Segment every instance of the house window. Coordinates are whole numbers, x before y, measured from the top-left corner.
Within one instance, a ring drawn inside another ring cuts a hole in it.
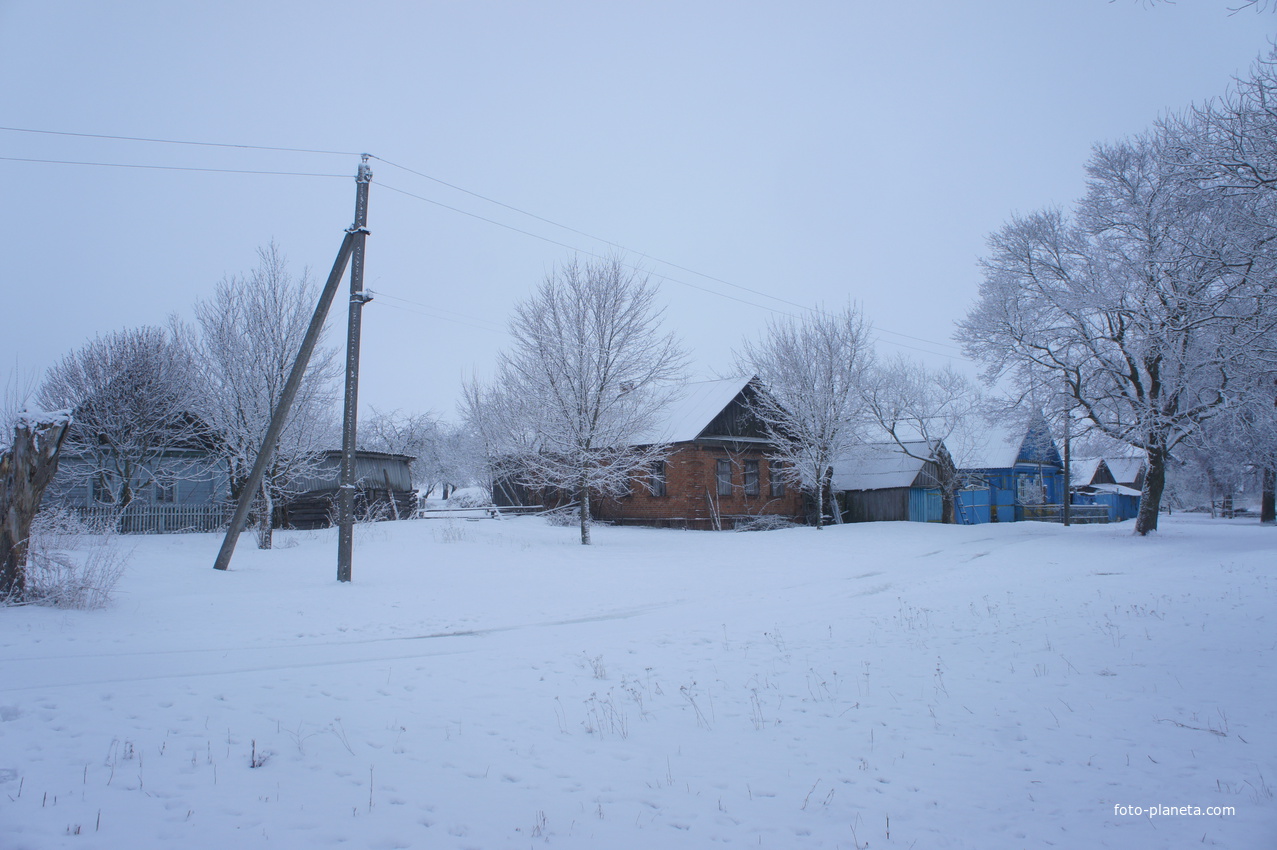
[[[161,478],[154,479],[154,502],[162,504],[170,504],[176,502],[176,483],[175,479]]]
[[[769,462],[769,489],[771,498],[777,498],[784,497],[786,488],[784,474],[784,467],[782,462],[773,460]]]
[[[1043,481],[1040,476],[1023,475],[1017,478],[1018,490],[1017,494],[1019,503],[1027,505],[1037,505],[1046,503],[1046,495]]]
[[[667,480],[666,465],[664,461],[656,461],[651,465],[648,483],[648,489],[651,495],[655,497],[663,497],[667,495]]]
[[[730,496],[732,492],[731,460],[724,458],[716,460],[716,473],[717,495],[722,496]]]
[[[743,491],[746,496],[760,496],[760,469],[758,460],[745,460],[743,463]]]

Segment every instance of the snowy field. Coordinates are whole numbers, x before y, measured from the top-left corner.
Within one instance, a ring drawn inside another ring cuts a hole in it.
[[[0,846],[8,850],[59,848],[599,848],[806,847],[847,848],[1268,848],[1277,846],[1277,626],[1274,573],[1277,528],[1173,516],[1154,539],[1133,539],[1130,525],[1066,529],[1040,524],[957,527],[891,523],[748,534],[598,528],[592,548],[538,519],[388,523],[359,529],[353,584],[336,583],[333,532],[280,533],[278,550],[259,553],[245,536],[229,574],[210,569],[221,538],[212,534],[126,539],[135,552],[113,606],[100,612],[0,609]],[[1232,807],[1228,815],[1114,813],[1116,807]]]

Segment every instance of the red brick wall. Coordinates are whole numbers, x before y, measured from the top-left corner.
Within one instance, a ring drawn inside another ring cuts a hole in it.
[[[731,528],[739,518],[768,514],[802,521],[802,496],[792,484],[786,484],[784,497],[771,498],[769,460],[760,447],[735,452],[719,447],[682,443],[666,460],[666,496],[653,496],[643,482],[635,481],[630,496],[605,501],[596,508],[598,518],[623,524],[655,525],[707,529],[713,527],[711,502],[716,506],[723,528]],[[717,490],[716,460],[727,457],[732,463],[732,495],[719,497]],[[744,460],[756,460],[759,464],[759,496],[747,496],[744,492]]]

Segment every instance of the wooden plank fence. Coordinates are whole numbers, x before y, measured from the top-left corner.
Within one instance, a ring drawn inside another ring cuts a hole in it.
[[[113,527],[118,533],[133,534],[144,534],[221,531],[227,527],[234,510],[234,504],[172,505],[156,505],[135,502],[122,510],[110,505],[98,505],[73,509],[82,521],[92,527]]]

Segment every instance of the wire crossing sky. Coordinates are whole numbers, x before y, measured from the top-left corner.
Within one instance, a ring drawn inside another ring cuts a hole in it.
[[[1000,2],[884,4],[813,2],[782,9],[762,4],[362,4],[356,33],[346,5],[326,2],[187,6],[144,1],[127,4],[0,4],[0,70],[19,84],[0,90],[0,173],[7,188],[0,226],[8,259],[0,283],[20,317],[1,335],[6,368],[38,372],[97,333],[186,316],[223,276],[249,270],[257,247],[275,239],[295,270],[323,276],[351,219],[358,154],[374,154],[366,287],[382,295],[364,311],[363,405],[452,415],[461,379],[489,372],[511,310],[555,265],[573,256],[620,256],[660,282],[666,322],[689,345],[697,378],[731,371],[732,350],[774,316],[856,302],[878,329],[880,350],[965,366],[950,336],[975,296],[985,238],[1012,214],[1073,201],[1086,187],[1082,167],[1092,144],[1139,132],[1164,113],[1216,95],[1268,47],[1277,16],[1252,11],[1231,15],[1223,0],[1174,5],[1082,0],[1064,5]]]

